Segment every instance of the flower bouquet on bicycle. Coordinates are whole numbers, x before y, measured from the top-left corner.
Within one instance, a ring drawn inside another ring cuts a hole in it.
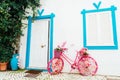
[[[62,70],[64,66],[64,62],[63,59],[67,61],[71,66],[71,70],[73,69],[77,69],[81,75],[85,76],[92,75],[92,76],[96,74],[98,67],[97,62],[94,60],[96,59],[94,59],[87,53],[87,49],[85,48],[83,48],[79,51],[77,51],[76,57],[74,61],[72,60],[68,57],[66,57],[68,56],[64,54],[66,50],[69,50],[63,46],[66,44],[64,42],[64,45],[60,46],[58,46],[58,47],[54,49],[54,57],[48,62],[47,69],[50,74],[59,74]]]

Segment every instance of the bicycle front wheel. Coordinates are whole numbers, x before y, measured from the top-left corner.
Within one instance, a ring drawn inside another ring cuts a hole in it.
[[[97,63],[92,57],[88,56],[83,56],[78,62],[78,69],[81,75],[86,76],[92,75],[90,76],[92,76],[96,74],[98,67]]]
[[[57,74],[61,72],[63,68],[64,64],[63,60],[60,58],[54,58],[48,62],[47,69],[50,74]]]

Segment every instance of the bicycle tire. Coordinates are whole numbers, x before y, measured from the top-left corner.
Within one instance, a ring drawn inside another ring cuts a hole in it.
[[[78,69],[81,75],[86,76],[91,76],[95,75],[98,69],[98,64],[97,63],[92,57],[88,56],[85,56],[81,57],[81,58],[78,62]]]
[[[52,59],[48,62],[47,69],[50,74],[58,74],[62,71],[64,64],[63,60],[60,58],[54,58]]]

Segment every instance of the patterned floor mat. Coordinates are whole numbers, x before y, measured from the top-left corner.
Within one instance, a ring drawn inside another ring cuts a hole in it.
[[[4,72],[0,72],[0,80],[106,80],[108,79],[104,76],[97,75],[95,76],[82,76],[78,74],[73,74],[63,73],[56,75],[51,75],[46,72],[41,72],[41,74],[37,75],[38,76],[34,78],[32,77],[24,77],[27,76],[25,75],[29,73],[25,73],[27,71],[6,71]]]
[[[23,77],[28,77],[35,78],[40,75],[42,71],[34,70],[29,70],[24,73],[28,73]]]

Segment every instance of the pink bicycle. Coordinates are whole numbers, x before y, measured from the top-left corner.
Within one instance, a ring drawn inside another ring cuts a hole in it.
[[[93,75],[91,76],[95,75],[98,69],[98,66],[96,60],[95,62],[95,58],[94,60],[87,52],[87,49],[85,48],[83,48],[79,51],[77,51],[76,57],[74,61],[73,61],[63,53],[68,49],[66,48],[64,48],[65,42],[62,46],[58,46],[55,50],[54,48],[54,57],[48,62],[47,69],[50,74],[57,74],[61,72],[64,66],[64,64],[63,57],[65,61],[66,60],[71,66],[71,70],[74,69],[78,69],[79,73],[84,76]]]

